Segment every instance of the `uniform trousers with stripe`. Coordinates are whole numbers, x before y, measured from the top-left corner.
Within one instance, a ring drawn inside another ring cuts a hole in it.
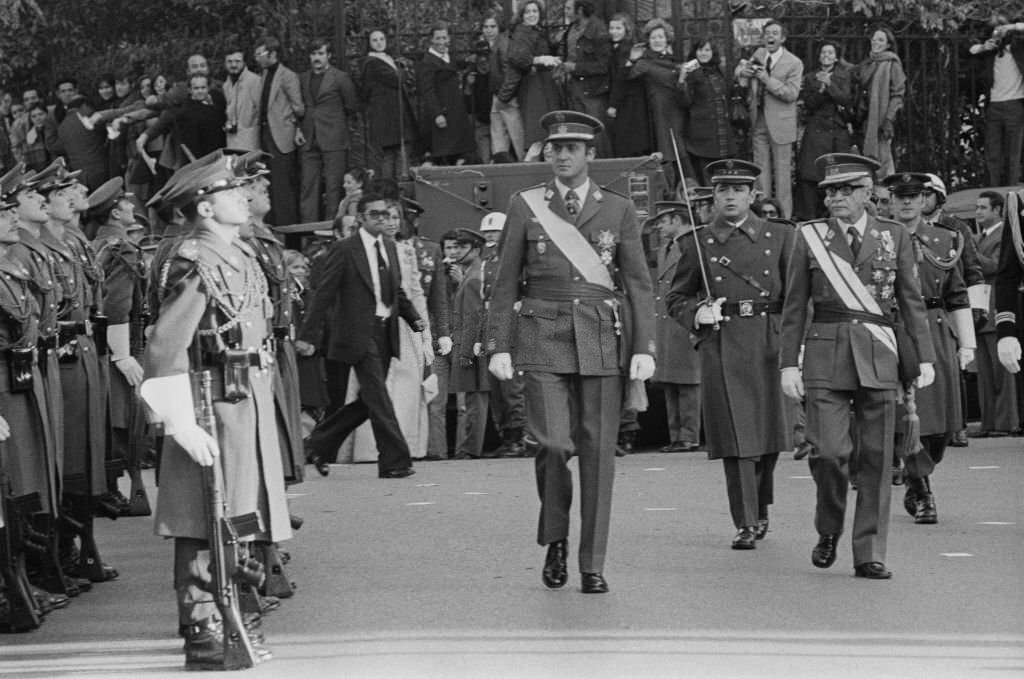
[[[622,398],[622,376],[587,376],[529,371],[525,374],[524,392],[527,418],[527,433],[537,442],[535,464],[537,488],[541,503],[537,541],[542,546],[568,538],[573,491],[572,475],[567,464],[574,454],[579,460],[581,523],[578,560],[581,573],[603,572],[607,545],[614,472],[615,452]]]

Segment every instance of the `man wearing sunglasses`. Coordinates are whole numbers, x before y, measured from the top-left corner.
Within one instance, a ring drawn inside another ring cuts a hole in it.
[[[360,393],[357,399],[329,413],[317,426],[308,439],[308,457],[322,476],[329,475],[328,463],[336,460],[339,445],[360,425],[369,418],[379,449],[378,470],[380,478],[404,478],[413,474],[409,448],[399,426],[385,382],[391,358],[400,354],[398,317],[405,319],[415,331],[421,332],[427,327],[402,289],[398,255],[394,241],[384,236],[391,216],[390,203],[383,195],[364,193],[358,204],[358,229],[355,234],[335,244],[327,254],[323,275],[308,309],[296,346],[299,355],[312,356],[319,349],[326,358],[329,379],[335,380],[339,392],[344,395],[350,371],[354,370],[360,384]]]
[[[820,539],[812,552],[812,565],[828,569],[836,560],[838,540],[843,530],[855,439],[858,492],[852,538],[855,576],[870,579],[889,579],[892,575],[885,565],[891,494],[889,467],[894,447],[895,407],[900,384],[916,372],[919,389],[933,382],[935,357],[909,235],[899,223],[872,217],[864,210],[872,195],[874,174],[880,166],[876,160],[852,154],[826,154],[816,160],[825,179],[818,185],[825,189],[830,219],[801,224],[789,264],[782,321],[780,363],[783,392],[792,399],[805,399],[807,441],[815,447],[808,462],[817,487],[815,526]],[[894,321],[897,315],[918,355],[911,357],[898,351]],[[798,361],[803,346],[803,368]]]

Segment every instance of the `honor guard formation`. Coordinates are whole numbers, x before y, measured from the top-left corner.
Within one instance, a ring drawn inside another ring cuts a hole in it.
[[[942,522],[943,458],[969,436],[1019,436],[1020,304],[1024,281],[1024,192],[1019,188],[1020,136],[1015,163],[994,160],[989,170],[1012,188],[979,193],[972,227],[945,209],[949,194],[941,176],[898,166],[892,155],[893,123],[907,80],[887,28],[872,33],[872,56],[854,68],[827,42],[813,74],[785,47],[786,27],[774,19],[763,26],[763,45],[735,67],[739,113],[747,119],[753,162],[743,158],[729,128],[725,78],[713,43],[696,43],[692,62],[676,63],[667,48],[672,26],[655,18],[631,50],[631,18],[616,13],[606,28],[590,0],[577,0],[559,57],[542,39],[539,0],[527,1],[511,34],[501,33],[496,13],[483,21],[488,69],[476,70],[467,91],[481,90],[492,144],[484,161],[541,160],[508,200],[466,223],[423,207],[406,178],[413,135],[427,134],[430,164],[461,164],[473,154],[474,130],[443,22],[430,29],[430,48],[418,69],[424,126],[407,120],[406,63],[389,55],[384,33],[373,31],[359,90],[347,74],[330,65],[331,43],[319,40],[309,51],[311,70],[298,76],[278,61],[279,42],[262,38],[253,52],[265,75],[248,72],[241,51],[227,55],[228,82],[211,83],[205,59],[189,59],[190,80],[150,100],[100,116],[71,88],[59,128],[66,155],[25,155],[38,136],[30,131],[0,184],[0,572],[0,628],[27,632],[95,587],[117,587],[120,567],[103,559],[94,536],[96,521],[152,515],[155,534],[168,539],[178,630],[188,670],[244,669],[271,659],[261,620],[294,593],[284,544],[304,523],[289,511],[286,489],[305,480],[307,464],[330,484],[332,464],[373,462],[381,484],[408,483],[418,464],[441,459],[532,458],[539,504],[536,534],[544,586],[559,589],[575,578],[582,594],[606,594],[616,457],[632,453],[652,393],[665,400],[663,453],[699,452],[723,464],[725,498],[734,529],[721,542],[748,552],[770,537],[779,454],[807,460],[816,490],[806,520],[809,563],[825,570],[848,548],[857,579],[892,579],[888,549],[894,485],[914,525]],[[139,158],[150,164],[154,139],[175,140],[173,166],[152,164],[144,201],[124,172],[108,179],[72,152],[70,124],[119,132],[158,114],[160,119],[136,136]],[[653,153],[668,188],[641,204],[597,182],[595,158]],[[1024,96],[1024,24],[1003,23],[978,53],[995,52],[995,113]],[[347,166],[346,114],[370,110],[368,131],[381,151],[377,173]],[[976,371],[981,428],[967,433],[967,372]],[[579,477],[577,542],[570,543],[574,456]],[[802,97],[806,124],[797,152],[796,101]],[[419,232],[422,224],[442,225],[440,243]],[[376,88],[399,92],[399,112]],[[446,431],[453,403],[457,431]],[[869,100],[853,100],[853,81]]]

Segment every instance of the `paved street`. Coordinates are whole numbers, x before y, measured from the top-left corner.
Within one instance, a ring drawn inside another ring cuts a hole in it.
[[[833,568],[824,572],[810,565],[814,487],[806,464],[784,455],[779,464],[771,533],[752,553],[730,550],[731,534],[721,465],[699,454],[639,454],[619,460],[607,576],[612,592],[604,596],[579,593],[573,544],[569,586],[548,592],[539,581],[544,551],[534,543],[537,502],[530,459],[419,463],[411,480],[378,480],[373,465],[334,466],[329,479],[317,477],[294,489],[293,510],[306,518],[305,526],[287,546],[293,556],[288,573],[300,586],[295,596],[266,618],[265,632],[276,659],[246,673],[255,677],[1024,677],[1024,438],[973,440],[970,449],[951,449],[934,478],[941,523],[917,527],[902,510],[902,488],[895,493],[888,564],[896,575],[890,582],[854,579],[848,537]],[[32,634],[0,636],[0,677],[176,677],[182,664],[170,582],[170,544],[152,536],[149,518],[98,523],[104,557],[121,571],[121,578],[83,595]]]

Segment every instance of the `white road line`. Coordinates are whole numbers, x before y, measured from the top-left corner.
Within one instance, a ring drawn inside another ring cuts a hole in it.
[[[643,509],[646,511],[652,511],[650,512],[659,511],[677,511],[677,507],[648,507]]]
[[[469,491],[468,492],[464,492],[464,495],[468,495],[479,496],[487,495],[489,494],[485,492]]]
[[[793,476],[787,477],[791,479],[805,480],[812,479],[813,477],[809,475],[795,475],[797,476]]]
[[[433,502],[429,501],[425,501],[423,502],[414,502],[406,503],[406,506],[424,506],[436,504]]]
[[[969,466],[968,469],[971,470],[997,470],[1001,467],[997,465],[984,465],[982,466]]]
[[[977,522],[977,525],[1007,526],[1011,526],[1016,525],[1016,522],[1000,521],[984,521],[980,522]]]
[[[437,483],[419,483],[414,487],[434,487],[438,485]]]
[[[662,467],[656,467],[652,468],[646,468],[642,471],[665,471],[666,468]]]
[[[949,553],[941,553],[942,556],[952,558],[969,557],[973,557],[974,555],[970,553],[962,552],[951,552]]]

